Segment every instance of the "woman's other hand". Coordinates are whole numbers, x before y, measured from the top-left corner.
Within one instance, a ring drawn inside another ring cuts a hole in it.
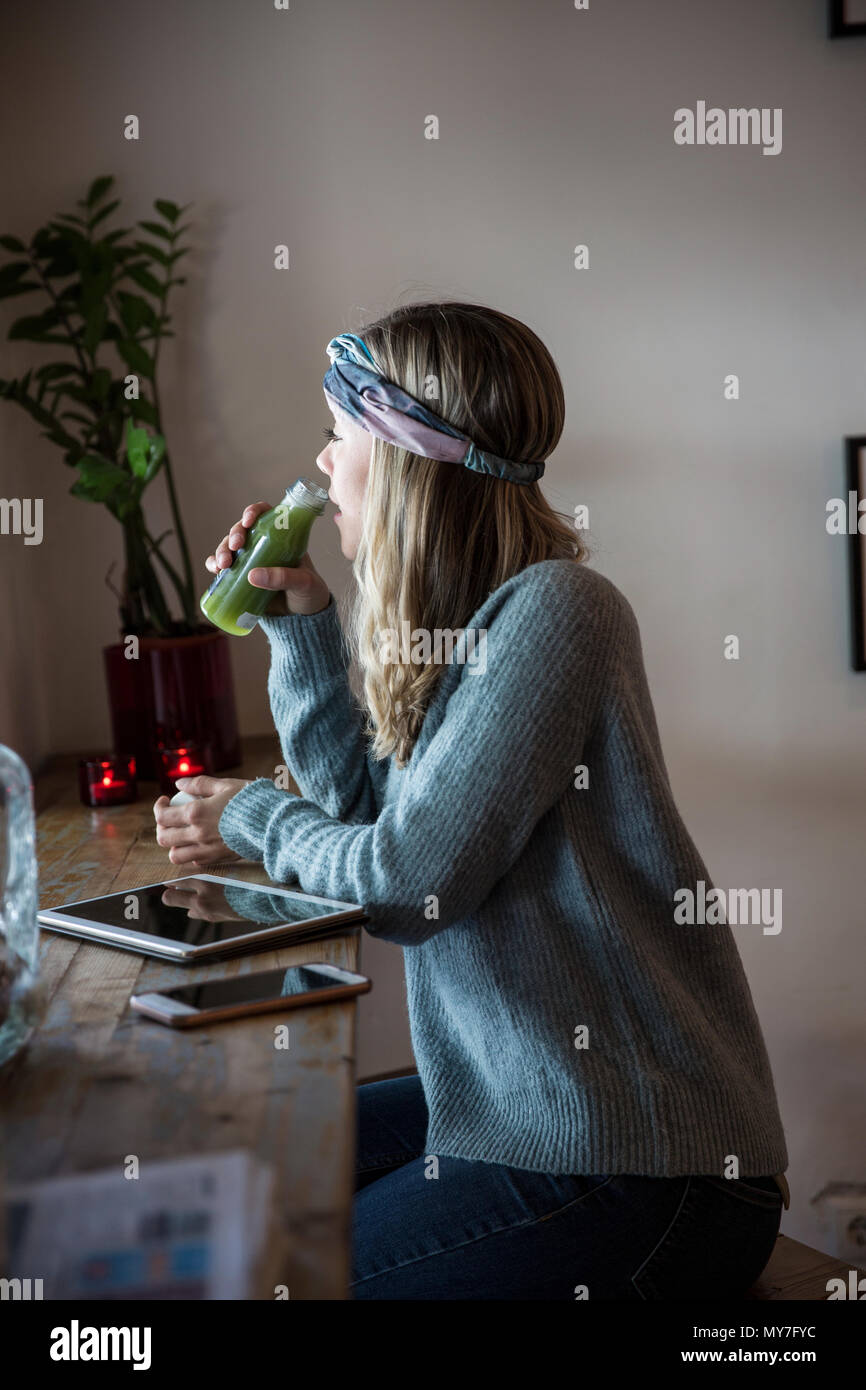
[[[168,796],[158,798],[153,807],[157,827],[156,834],[157,844],[168,849],[171,863],[200,865],[227,860],[240,860],[242,856],[231,850],[219,836],[218,825],[223,810],[230,799],[249,783],[247,779],[214,777],[203,775],[178,779],[178,788],[201,799],[177,806],[171,806]]]

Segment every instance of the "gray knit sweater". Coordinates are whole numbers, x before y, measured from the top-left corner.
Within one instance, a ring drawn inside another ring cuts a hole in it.
[[[425,1151],[557,1174],[721,1175],[733,1154],[744,1177],[779,1173],[788,1162],[770,1064],[731,926],[676,924],[676,890],[712,882],[674,804],[644,669],[639,630],[631,605],[611,581],[573,560],[550,560],[530,566],[492,592],[467,625],[486,633],[485,659],[447,663],[407,767],[371,759],[348,681],[345,646],[334,603],[317,614],[263,619],[271,650],[269,694],[285,760],[303,794],[299,798],[261,777],[230,799],[218,828],[228,847],[263,864],[271,880],[366,906],[370,933],[403,945],[412,1041],[429,1113]]]

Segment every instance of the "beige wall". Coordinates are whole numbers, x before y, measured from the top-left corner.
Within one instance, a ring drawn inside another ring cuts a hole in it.
[[[864,1179],[862,1104],[866,677],[849,670],[845,541],[825,534],[824,503],[843,489],[842,436],[865,432],[866,195],[862,179],[866,40],[828,41],[820,0],[594,4],[583,14],[564,3],[348,3],[292,6],[288,14],[222,0],[67,6],[56,1],[19,9],[4,31],[5,77],[0,86],[2,230],[24,234],[78,197],[94,174],[116,172],[129,215],[144,216],[154,196],[194,202],[197,242],[161,376],[166,420],[192,547],[200,562],[249,499],[277,497],[288,480],[312,469],[327,417],[320,389],[326,340],[404,298],[458,296],[492,304],[529,322],[551,347],[565,380],[569,421],[543,485],[557,507],[589,503],[596,566],[617,583],[636,609],[672,783],[682,812],[718,884],[783,888],[782,934],[735,928],[771,1051],[791,1153],[789,1234],[821,1241],[808,1200],[829,1179]],[[116,635],[115,605],[102,577],[120,544],[109,516],[68,496],[69,474],[28,419],[0,406],[3,489],[45,497],[45,543],[37,549],[0,537],[3,661],[0,734],[37,765],[46,752],[104,743],[109,733],[99,648]],[[697,104],[783,108],[783,151],[674,146],[673,110]],[[364,963],[377,982],[361,1020],[361,1073],[400,1067],[408,1056],[397,950],[368,942]],[[234,646],[238,698],[245,732],[269,728],[264,638]],[[321,522],[314,555],[336,590],[347,576],[332,522]],[[25,369],[31,349],[2,344],[2,376]],[[124,142],[120,121],[131,111],[141,116],[142,140]],[[741,661],[722,660],[725,634],[741,635]],[[292,269],[272,269],[272,248],[288,242]],[[741,400],[722,399],[727,372],[740,374]],[[587,242],[592,268],[573,270],[572,250]],[[168,525],[161,491],[153,488],[154,525]],[[423,138],[429,113],[441,120],[439,141]],[[0,307],[4,329],[18,300]]]

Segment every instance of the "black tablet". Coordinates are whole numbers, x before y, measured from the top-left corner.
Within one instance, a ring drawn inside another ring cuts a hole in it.
[[[327,899],[270,884],[260,885],[202,872],[38,911],[38,921],[50,930],[104,944],[177,961],[197,962],[338,934],[367,919],[360,905]]]

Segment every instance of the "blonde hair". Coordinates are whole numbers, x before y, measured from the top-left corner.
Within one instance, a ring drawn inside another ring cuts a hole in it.
[[[433,662],[382,660],[381,633],[421,630],[461,629],[493,591],[527,566],[553,557],[583,562],[590,556],[569,518],[551,508],[536,483],[522,485],[478,473],[451,462],[431,460],[373,436],[360,542],[352,568],[356,582],[343,616],[343,629],[361,680],[361,704],[372,755],[378,760],[394,754],[399,768],[408,762],[443,669]],[[524,323],[498,311],[466,302],[405,304],[359,331],[380,372],[470,437],[478,447],[515,461],[546,460],[562,435],[565,398],[559,374],[548,349]]]

